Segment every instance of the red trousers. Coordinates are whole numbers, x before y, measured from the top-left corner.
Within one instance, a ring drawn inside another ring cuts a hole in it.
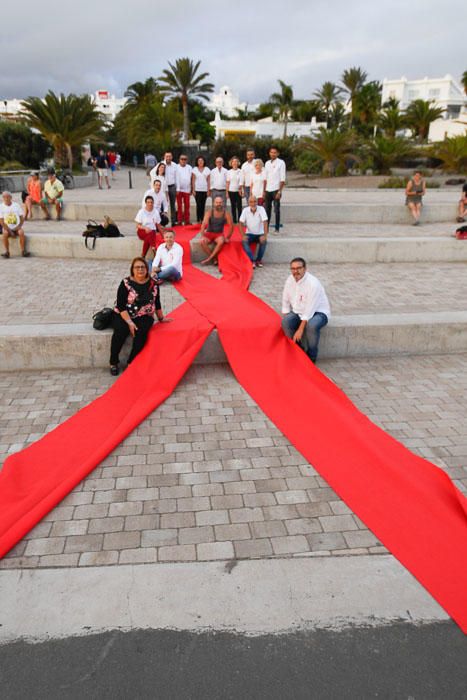
[[[150,231],[149,233],[142,228],[138,227],[137,232],[138,237],[143,241],[142,257],[145,257],[150,247],[156,250],[159,245],[163,242],[163,237],[159,232],[155,231]]]
[[[177,207],[177,221],[180,223],[190,224],[190,193],[188,193],[177,191],[176,195]]]

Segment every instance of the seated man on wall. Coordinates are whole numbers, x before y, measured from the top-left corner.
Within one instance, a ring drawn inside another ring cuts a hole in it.
[[[214,200],[212,209],[207,211],[204,217],[200,231],[200,243],[202,248],[208,257],[201,261],[204,265],[212,261],[216,266],[218,254],[224,244],[229,241],[233,233],[233,223],[231,214],[226,210],[224,201],[222,196],[216,196]],[[227,234],[224,237],[224,228],[226,224],[228,228]],[[213,249],[209,246],[214,245]]]
[[[151,248],[155,254],[157,247],[162,243],[164,230],[161,224],[161,220],[159,212],[154,207],[154,199],[152,195],[147,195],[144,200],[145,204],[138,212],[135,218],[136,230],[137,235],[143,242],[141,257],[145,258],[148,251]]]
[[[20,206],[12,201],[12,194],[8,191],[2,192],[2,202],[0,205],[0,225],[2,233],[2,238],[5,251],[1,256],[6,259],[10,258],[9,245],[9,238],[14,238],[19,237],[20,248],[23,257],[29,257],[30,253],[25,250],[25,236],[23,228],[24,216]]]
[[[456,220],[459,223],[464,223],[467,216],[467,182],[463,184],[462,190],[461,197],[458,204],[458,214]]]
[[[239,222],[240,231],[242,235],[242,244],[245,251],[253,264],[253,268],[258,267],[263,267],[262,260],[267,246],[268,226],[268,219],[266,211],[262,206],[258,206],[256,197],[252,194],[249,198],[249,206],[243,209]],[[254,244],[256,257],[252,254],[251,245]]]
[[[60,180],[56,177],[55,170],[52,168],[47,171],[47,179],[44,185],[43,193],[43,197],[40,203],[41,208],[45,214],[46,221],[51,218],[48,210],[48,206],[51,205],[55,206],[57,222],[61,219],[61,213],[63,206],[63,198],[64,186]]]
[[[302,348],[307,354],[314,364],[317,358],[320,333],[321,328],[327,324],[330,317],[330,305],[324,289],[319,280],[307,271],[305,260],[299,256],[291,260],[290,267],[291,275],[287,278],[284,288],[282,298],[282,326],[284,333]]]
[[[182,261],[183,257],[183,247],[179,244],[175,242],[175,232],[167,229],[164,233],[164,242],[157,249],[152,268],[152,276],[160,285],[164,280],[177,281],[181,279],[183,275]]]

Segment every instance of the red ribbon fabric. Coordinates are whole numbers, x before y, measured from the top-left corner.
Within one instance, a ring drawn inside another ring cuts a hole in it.
[[[236,378],[267,415],[377,537],[424,586],[467,633],[467,500],[441,469],[410,452],[364,416],[333,382],[312,365],[304,353],[282,333],[279,315],[247,290],[253,270],[236,233],[233,240],[223,248],[218,260],[224,277],[220,281],[184,263],[184,277],[176,286],[188,301],[171,314],[177,322],[154,328],[143,351],[108,392],[33,445],[7,459],[0,475],[0,553],[1,557],[138,425],[145,417],[170,394],[191,363],[209,333],[215,326]],[[199,230],[194,227],[186,227],[182,235],[188,260],[188,239]]]

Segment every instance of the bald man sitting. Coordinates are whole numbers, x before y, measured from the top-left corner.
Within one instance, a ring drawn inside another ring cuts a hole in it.
[[[200,263],[207,264],[212,261],[216,266],[217,262],[217,257],[223,245],[230,240],[233,233],[233,221],[230,213],[226,211],[224,200],[221,196],[215,196],[213,204],[213,208],[207,211],[203,220],[200,232],[201,237],[200,242],[201,246],[207,257]],[[227,232],[224,236],[224,228],[227,224],[228,228]],[[213,248],[210,247],[214,244]]]

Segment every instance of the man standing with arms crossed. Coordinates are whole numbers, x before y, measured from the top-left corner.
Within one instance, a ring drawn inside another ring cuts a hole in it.
[[[276,147],[271,147],[269,153],[270,158],[265,165],[265,170],[266,184],[264,194],[265,207],[268,218],[269,224],[271,224],[272,203],[274,203],[275,221],[275,232],[278,233],[280,228],[280,202],[286,178],[286,169],[285,162],[278,157],[279,152]]]
[[[291,274],[286,281],[283,292],[282,301],[282,311],[283,315],[282,326],[284,333],[304,350],[312,362],[316,363],[321,328],[327,324],[330,317],[330,305],[324,289],[319,280],[307,271],[305,259],[296,256],[290,263]]]

